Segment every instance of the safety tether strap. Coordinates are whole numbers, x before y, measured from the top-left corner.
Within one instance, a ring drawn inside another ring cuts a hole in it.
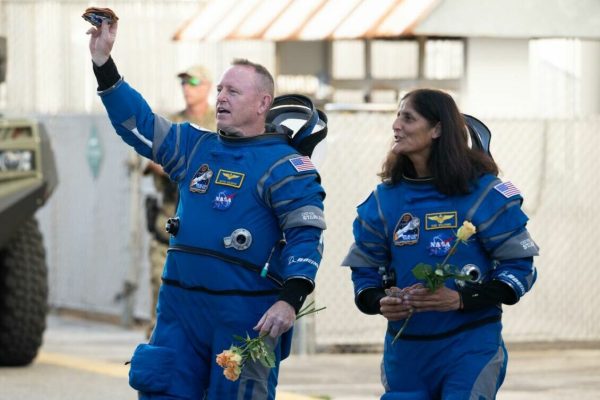
[[[186,290],[204,292],[211,294],[218,295],[228,295],[249,296],[254,297],[263,296],[276,295],[280,293],[280,289],[266,290],[255,290],[251,291],[235,289],[223,290],[215,290],[207,288],[203,286],[196,285],[192,286],[185,285],[180,282],[176,280],[166,278],[162,278],[162,282],[166,285],[173,286]]]
[[[219,259],[223,261],[239,265],[247,269],[260,274],[263,269],[262,267],[251,263],[245,260],[232,256],[208,249],[183,245],[171,245],[167,251],[175,251],[212,257]],[[279,286],[283,287],[283,281],[281,278],[269,271],[266,276]]]
[[[436,334],[426,335],[417,335],[403,334],[397,339],[404,340],[415,340],[419,341],[436,340],[444,339],[459,333],[465,331],[473,329],[489,324],[501,321],[501,314],[496,316],[488,317],[483,319],[466,323],[448,331]],[[395,337],[398,331],[392,327],[388,327],[387,332],[394,337]]]

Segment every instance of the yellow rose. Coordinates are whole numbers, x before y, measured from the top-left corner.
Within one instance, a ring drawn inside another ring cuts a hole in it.
[[[476,228],[472,223],[468,221],[464,221],[462,226],[458,229],[457,235],[457,239],[463,242],[466,242],[472,235],[476,233]]]

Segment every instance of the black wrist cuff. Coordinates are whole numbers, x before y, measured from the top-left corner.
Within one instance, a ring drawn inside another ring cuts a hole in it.
[[[292,278],[284,282],[279,298],[279,300],[283,300],[292,306],[297,315],[307,297],[313,290],[313,286],[311,282],[305,279],[296,278]]]
[[[511,287],[500,281],[494,280],[479,286],[469,285],[460,290],[460,294],[463,305],[462,311],[476,310],[500,304],[514,304],[519,300]]]
[[[383,288],[368,288],[359,293],[355,298],[355,302],[357,306],[360,311],[366,314],[372,315],[381,313],[380,308],[380,300],[386,296],[385,292]]]
[[[99,67],[92,62],[93,66],[93,70],[97,80],[98,84],[98,91],[102,91],[108,89],[117,83],[121,77],[119,73],[112,57],[109,58],[103,65]]]

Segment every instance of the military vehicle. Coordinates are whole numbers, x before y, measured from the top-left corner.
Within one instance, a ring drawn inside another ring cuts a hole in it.
[[[47,267],[43,239],[34,215],[37,210],[44,205],[58,183],[56,168],[48,136],[42,124],[34,120],[26,119],[8,119],[0,116],[0,366],[20,366],[29,364],[36,356],[41,343],[46,324],[48,284],[47,275]],[[6,39],[0,36],[0,84],[4,81],[6,65]]]

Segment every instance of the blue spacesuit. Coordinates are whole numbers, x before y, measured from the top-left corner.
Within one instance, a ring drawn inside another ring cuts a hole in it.
[[[143,98],[122,79],[111,88],[99,93],[118,134],[140,154],[160,164],[179,188],[177,215],[170,223],[171,240],[163,274],[157,309],[157,324],[149,344],[139,345],[132,359],[130,383],[145,399],[274,399],[279,361],[288,356],[291,338],[290,330],[273,343],[278,365],[273,370],[255,362],[246,365],[239,380],[233,383],[224,378],[223,371],[215,362],[215,355],[231,347],[234,335],[252,334],[253,328],[262,316],[279,298],[282,287],[289,280],[302,280],[313,286],[322,251],[323,209],[324,192],[317,173],[309,158],[301,155],[289,145],[289,137],[276,131],[253,137],[233,137],[201,130],[187,123],[175,124],[153,113]]]
[[[442,262],[456,239],[454,234],[466,219],[476,225],[477,233],[450,258],[449,262],[473,278],[473,282],[446,282],[446,286],[460,292],[466,304],[468,295],[484,297],[486,285],[496,284],[506,288],[515,302],[529,290],[535,282],[536,273],[532,260],[539,250],[526,229],[527,217],[521,209],[522,198],[519,191],[509,182],[502,182],[493,175],[484,175],[474,184],[471,192],[465,195],[449,196],[440,193],[429,179],[412,180],[405,178],[395,185],[383,183],[358,207],[358,215],[354,223],[355,242],[342,264],[352,268],[352,278],[358,305],[362,293],[383,288],[381,269],[388,276],[395,276],[395,287],[404,288],[419,282],[412,274],[413,267],[420,262],[435,265]],[[415,312],[400,339],[392,345],[392,340],[405,320],[389,322],[385,343],[382,378],[387,393],[381,399],[493,399],[503,380],[507,361],[501,334],[501,304],[481,305],[448,312]]]

